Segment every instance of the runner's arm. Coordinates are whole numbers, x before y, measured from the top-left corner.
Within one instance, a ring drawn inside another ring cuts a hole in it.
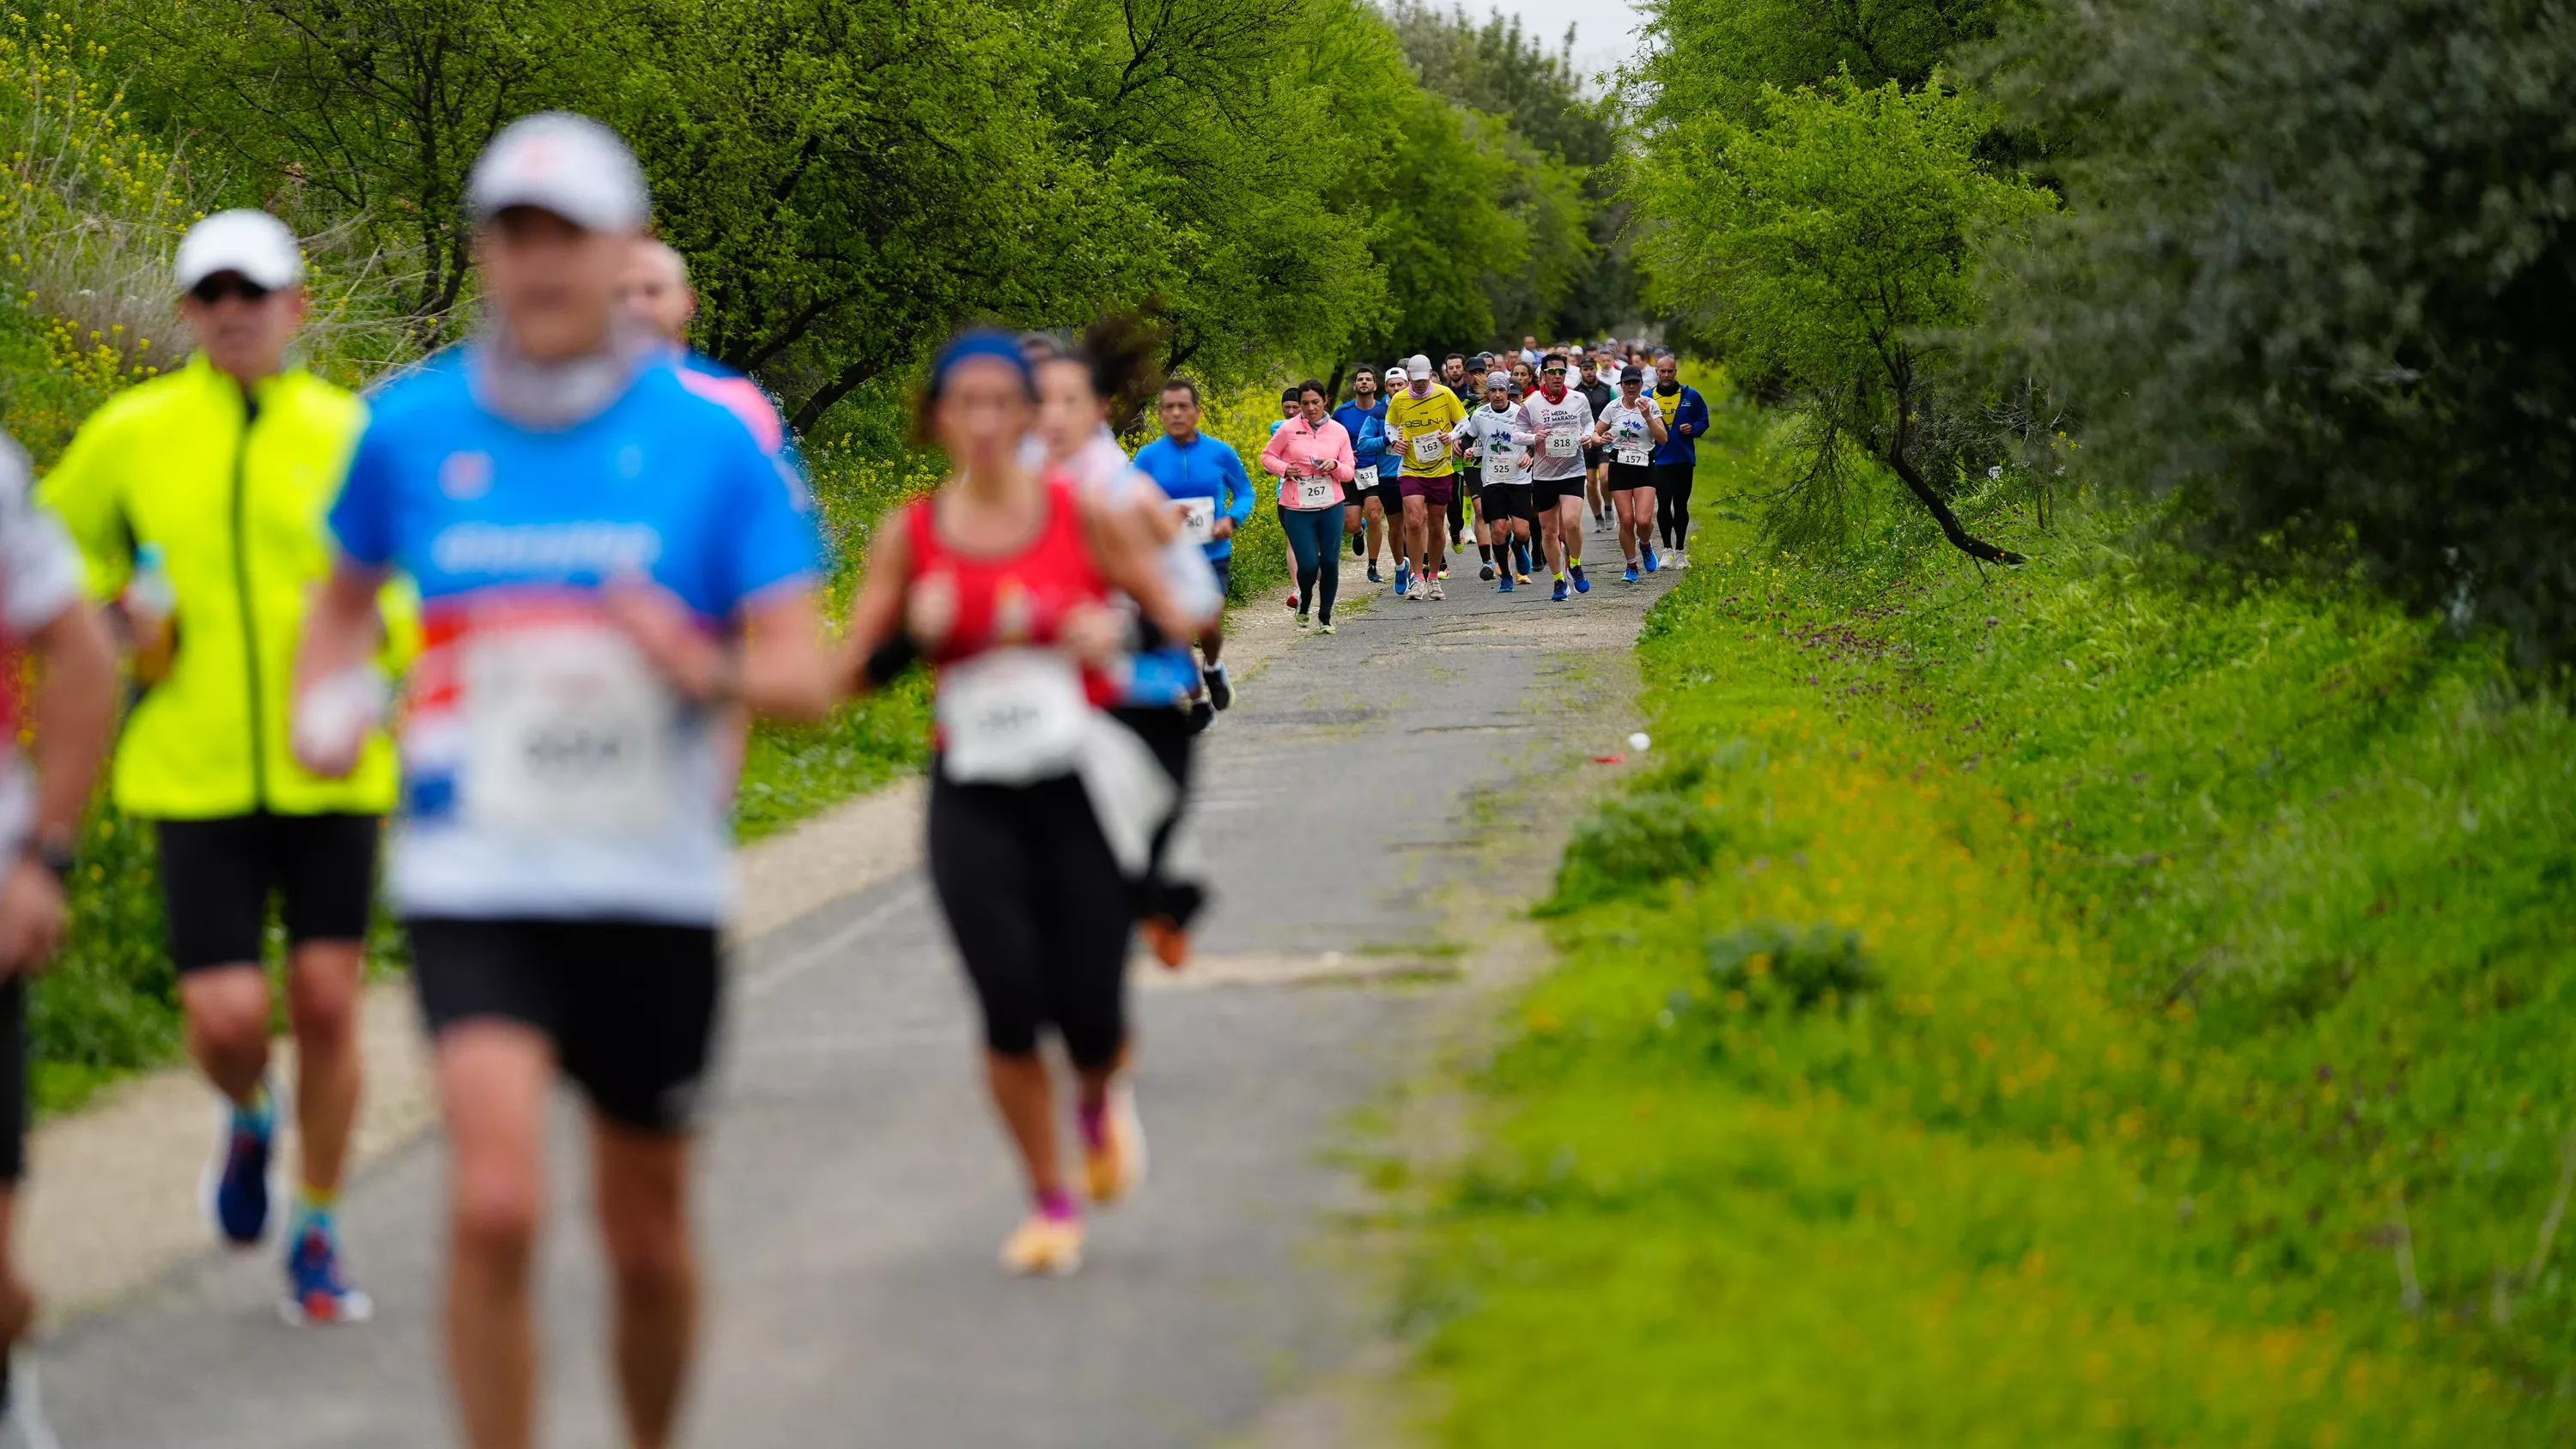
[[[1660,406],[1649,406],[1643,410],[1652,441],[1659,446],[1667,441],[1668,433],[1661,416]]]
[[[1337,482],[1346,484],[1352,481],[1357,471],[1356,457],[1348,431],[1335,423],[1330,434],[1333,461],[1330,474]]]
[[[905,582],[909,573],[909,535],[903,527],[880,528],[865,571],[853,596],[848,632],[833,674],[855,697],[890,683],[897,670],[871,668],[882,649],[899,648],[904,637]]]
[[[1169,637],[1180,639],[1194,636],[1204,624],[1179,607],[1154,565],[1153,554],[1131,530],[1122,527],[1119,519],[1088,496],[1081,501],[1081,513],[1093,555],[1108,583],[1134,600],[1141,612]]]
[[[1287,477],[1291,463],[1282,442],[1288,435],[1284,428],[1272,433],[1258,457],[1258,462],[1264,471],[1278,477]]]
[[[1256,500],[1247,474],[1238,455],[1229,445],[1218,454],[1224,485],[1229,493],[1222,510],[1222,516],[1229,521],[1227,534],[1249,519]]]
[[[292,679],[299,712],[316,687],[367,667],[384,633],[378,601],[391,570],[360,563],[342,554],[308,608]],[[329,754],[307,749],[306,731],[292,731],[298,762],[310,772],[326,778],[344,778],[355,766],[366,736],[362,730],[344,741],[335,740]]]
[[[110,736],[115,704],[115,667],[111,644],[99,613],[85,602],[74,602],[28,636],[29,649],[42,661],[43,676],[32,697],[29,712],[34,735],[28,749],[37,771],[39,788],[33,837],[39,842],[67,841],[76,834]]]

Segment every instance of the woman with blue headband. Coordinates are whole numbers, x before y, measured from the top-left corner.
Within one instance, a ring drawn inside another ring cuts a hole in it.
[[[1035,379],[1018,342],[1001,332],[970,331],[937,355],[917,419],[917,435],[944,447],[953,470],[934,493],[909,505],[883,529],[854,601],[847,660],[862,688],[883,675],[883,652],[905,637],[936,669],[934,754],[928,813],[929,874],[983,1012],[989,1088],[1026,1171],[1033,1208],[1002,1246],[1002,1264],[1015,1273],[1064,1274],[1079,1266],[1085,1229],[1058,1160],[1054,1088],[1038,1044],[1051,1027],[1072,1063],[1095,1197],[1112,1197],[1140,1171],[1142,1144],[1114,1097],[1128,1049],[1124,993],[1135,884],[1147,871],[1155,831],[1170,809],[1172,785],[1142,741],[1103,712],[1119,696],[1127,633],[1110,597],[1122,592],[1165,633],[1186,638],[1197,622],[1175,607],[1146,540],[1064,472],[1033,473],[1020,455],[1037,417]]]

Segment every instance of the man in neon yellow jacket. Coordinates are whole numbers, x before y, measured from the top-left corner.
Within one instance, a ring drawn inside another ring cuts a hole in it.
[[[276,895],[288,939],[288,1014],[296,1039],[301,1181],[288,1238],[286,1314],[292,1322],[357,1322],[370,1307],[341,1271],[332,1213],[361,1086],[356,1015],[380,821],[395,799],[396,761],[380,730],[349,777],[325,780],[298,767],[291,746],[291,674],[310,594],[330,570],[323,523],[366,415],[360,399],[286,362],[285,351],[306,310],[298,242],[282,223],[260,211],[228,211],[204,219],[183,238],[176,265],[182,312],[201,345],[184,368],[121,393],[88,420],[40,491],[84,553],[93,594],[122,603],[142,691],[123,727],[112,771],[115,804],[157,826],[170,945],[191,1055],[231,1105],[209,1179],[208,1207],[225,1239],[247,1248],[266,1235],[275,1107],[269,1079],[269,993],[262,961],[268,902]]]

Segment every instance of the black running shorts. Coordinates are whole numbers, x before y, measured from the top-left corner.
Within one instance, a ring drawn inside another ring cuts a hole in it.
[[[415,980],[425,1021],[433,1037],[472,1019],[503,1020],[533,1028],[553,1044],[561,1071],[581,1088],[602,1116],[626,1128],[649,1133],[682,1133],[694,1124],[711,1056],[720,1002],[721,971],[717,932],[714,928],[621,920],[481,919],[422,917],[406,921],[415,954]]]
[[[277,893],[290,946],[312,941],[364,940],[370,920],[379,827],[377,816],[349,814],[282,815],[264,812],[202,820],[160,820],[156,824],[171,957],[180,975],[216,966],[261,962],[269,897]]]
[[[1608,467],[1606,489],[1613,493],[1654,486],[1655,479],[1652,465],[1625,464],[1614,461]]]
[[[1480,517],[1489,523],[1500,523],[1515,519],[1534,522],[1536,517],[1533,490],[1535,485],[1528,483],[1512,484],[1487,484],[1479,495]]]
[[[1561,500],[1568,497],[1580,499],[1585,496],[1586,479],[1582,474],[1558,479],[1534,478],[1531,486],[1533,515],[1542,515],[1551,509]]]

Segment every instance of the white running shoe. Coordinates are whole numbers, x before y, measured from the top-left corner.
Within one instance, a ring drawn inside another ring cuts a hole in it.
[[[1430,581],[1417,574],[1413,581],[1409,597],[1415,601],[1421,601],[1429,598]]]
[[[1430,585],[1429,599],[1436,601],[1445,601],[1445,588],[1439,580],[1434,579]]]

